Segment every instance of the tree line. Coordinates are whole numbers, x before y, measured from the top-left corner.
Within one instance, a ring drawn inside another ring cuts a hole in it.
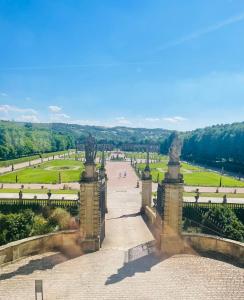
[[[239,172],[244,174],[244,122],[237,123],[222,125],[217,125],[179,134],[183,141],[182,154],[182,159],[189,161],[216,167],[220,169],[222,168],[229,171]],[[160,146],[160,152],[163,154],[167,154],[168,150],[173,138],[173,134],[172,134],[162,142]]]
[[[151,144],[156,145],[170,134],[170,131],[161,129],[150,129],[138,128],[116,127],[110,128],[95,126],[85,126],[73,124],[54,123],[46,124],[27,123],[7,121],[0,121],[0,160],[7,160],[42,153],[66,150],[72,148],[76,148],[77,144],[83,144],[88,133],[90,133],[96,138],[98,145],[110,145],[111,150],[113,149],[120,148],[124,145],[128,144],[143,145]]]
[[[31,124],[21,124],[10,122],[0,121],[0,160],[4,160],[17,158],[31,155],[39,153],[52,152],[64,150],[75,147],[75,140],[73,136],[66,135],[61,132],[53,131],[52,128],[45,128],[37,127]]]

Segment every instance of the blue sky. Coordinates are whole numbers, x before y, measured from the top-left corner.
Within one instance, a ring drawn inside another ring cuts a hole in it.
[[[227,123],[244,120],[244,0],[238,0],[113,0],[0,0],[0,119],[6,119],[22,121],[58,122],[112,126],[125,126],[187,130],[219,123]]]

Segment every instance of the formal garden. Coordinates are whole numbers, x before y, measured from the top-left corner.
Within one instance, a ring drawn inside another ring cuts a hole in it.
[[[184,181],[186,185],[193,186],[208,186],[221,187],[219,186],[226,187],[244,187],[244,182],[239,180],[240,179],[226,175],[220,173],[222,172],[215,171],[185,162],[181,162],[181,171],[184,176]],[[164,174],[167,170],[167,166],[168,160],[167,156],[156,156],[158,162],[154,162],[150,164],[150,167],[153,181],[156,182],[160,181],[164,178]],[[136,164],[136,168],[141,172],[145,167],[145,163],[141,162],[142,158],[140,154],[138,160],[137,158],[138,163]]]
[[[65,182],[74,182],[79,181],[80,175],[84,167],[82,162],[77,160],[66,159],[64,160],[54,160],[42,163],[19,170],[7,173],[0,176],[0,182],[3,183],[50,183],[55,184]]]

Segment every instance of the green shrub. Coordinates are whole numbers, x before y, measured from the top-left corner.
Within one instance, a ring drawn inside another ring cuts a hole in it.
[[[205,213],[203,217],[202,224],[204,225],[203,230],[205,233],[209,233],[213,234],[214,231],[218,231],[221,232],[224,237],[240,241],[244,241],[244,227],[243,223],[239,220],[234,212],[229,208],[223,205],[219,207],[215,207],[209,210]]]
[[[34,221],[34,213],[30,210],[26,210],[22,212],[17,214],[0,215],[0,226],[1,230],[0,235],[0,244],[3,244],[22,239],[30,236],[31,234],[32,229]]]
[[[49,233],[53,231],[54,229],[54,227],[43,217],[39,215],[38,215],[34,217],[34,222],[32,230],[32,235],[40,235]]]
[[[64,209],[60,208],[56,208],[52,213],[48,219],[50,225],[57,228],[58,229],[62,230],[70,228],[69,227],[71,217],[69,213]]]

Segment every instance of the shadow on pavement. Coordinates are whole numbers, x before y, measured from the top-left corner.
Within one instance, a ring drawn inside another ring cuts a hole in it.
[[[139,213],[138,211],[137,213],[127,214],[122,215],[118,217],[112,218],[107,219],[107,220],[118,219],[123,218],[136,217],[141,215],[140,211]]]
[[[119,282],[128,277],[132,277],[137,273],[143,273],[151,270],[153,266],[161,262],[164,259],[158,255],[155,246],[155,241],[152,241],[142,244],[130,249],[126,252],[124,265],[119,269],[118,268],[117,273],[110,276],[106,279],[105,285],[113,284]]]
[[[38,259],[30,260],[27,264],[20,267],[16,270],[12,272],[3,274],[0,275],[0,281],[6,280],[19,275],[27,275],[31,274],[35,271],[40,270],[40,271],[54,268],[55,266],[64,262],[68,260],[65,256],[60,253],[56,253],[58,254],[53,254],[49,256]]]

